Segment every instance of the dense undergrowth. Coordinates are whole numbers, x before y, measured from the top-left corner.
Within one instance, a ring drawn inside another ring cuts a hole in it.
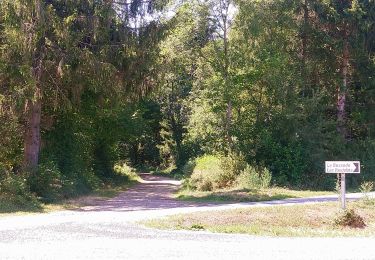
[[[133,182],[138,180],[138,176],[134,168],[130,167],[125,162],[121,162],[114,165],[112,176],[102,179],[95,176],[86,175],[81,179],[68,179],[60,173],[56,165],[51,164],[41,165],[37,171],[32,173],[15,175],[7,174],[1,176],[0,183],[0,213],[16,212],[21,211],[41,211],[43,203],[55,203],[79,196],[101,191],[102,190],[108,190],[109,188],[122,187]]]
[[[271,185],[272,176],[270,172],[267,168],[259,167],[255,167],[247,164],[243,156],[233,153],[226,156],[222,156],[208,155],[199,157],[192,161],[190,161],[184,166],[183,171],[186,177],[185,186],[188,188],[200,191],[210,191],[225,188],[235,187],[241,189],[251,189],[266,188]]]

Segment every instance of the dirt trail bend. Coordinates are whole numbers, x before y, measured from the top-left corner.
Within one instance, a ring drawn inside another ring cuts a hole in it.
[[[92,205],[80,208],[83,211],[115,211],[120,212],[133,211],[154,210],[171,209],[175,208],[194,207],[213,205],[215,204],[187,202],[176,200],[172,195],[182,186],[181,181],[159,176],[157,176],[147,173],[140,174],[141,179],[139,183],[112,199],[97,202]]]
[[[172,213],[183,213],[204,210],[215,210],[236,208],[249,207],[264,207],[276,205],[290,205],[323,202],[337,201],[338,195],[329,195],[304,198],[289,198],[289,199],[258,202],[222,203],[209,203],[180,201],[174,198],[174,193],[182,186],[181,181],[175,180],[165,177],[157,176],[147,173],[140,174],[141,179],[140,183],[132,187],[115,198],[98,202],[80,209],[81,211],[94,212],[113,211],[120,212],[139,211],[152,210],[154,214],[158,215],[163,214],[168,215]],[[347,194],[347,200],[359,199],[363,194]],[[375,193],[370,193],[368,196],[375,197]]]

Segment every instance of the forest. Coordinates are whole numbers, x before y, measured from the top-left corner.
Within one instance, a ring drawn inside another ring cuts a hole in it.
[[[230,186],[240,179],[253,184],[334,190],[336,176],[324,174],[324,160],[361,160],[361,175],[348,179],[353,188],[363,181],[375,180],[375,0],[69,0],[1,0],[0,7],[0,200],[21,203],[36,199],[51,201],[87,193],[108,183],[126,180],[126,173],[133,170],[163,172],[190,177],[190,184],[194,189],[209,190]]]

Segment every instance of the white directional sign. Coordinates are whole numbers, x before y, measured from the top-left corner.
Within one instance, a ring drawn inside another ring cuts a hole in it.
[[[325,161],[325,172],[328,173],[354,173],[359,174],[360,172],[360,162],[358,161]]]

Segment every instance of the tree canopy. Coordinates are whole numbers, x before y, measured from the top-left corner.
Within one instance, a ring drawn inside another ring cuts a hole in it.
[[[364,179],[375,179],[375,121],[375,4],[373,0],[260,0],[196,0],[190,1],[144,0],[67,0],[2,0],[0,4],[0,157],[0,184],[8,178],[22,177],[31,191],[44,196],[42,185],[48,185],[59,196],[67,196],[89,190],[114,177],[113,167],[116,162],[123,161],[135,167],[181,168],[190,160],[204,154],[237,155],[251,165],[269,168],[275,184],[322,187],[332,187],[333,183],[330,177],[322,174],[324,160],[362,160]]]

